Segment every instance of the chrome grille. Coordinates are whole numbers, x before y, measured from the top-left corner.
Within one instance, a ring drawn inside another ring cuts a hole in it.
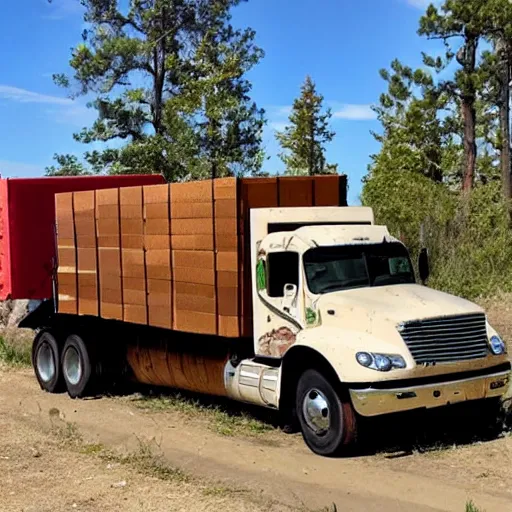
[[[412,355],[416,363],[441,363],[475,359],[485,357],[488,353],[486,323],[485,314],[470,314],[472,315],[454,316],[407,322],[399,326],[400,333]]]

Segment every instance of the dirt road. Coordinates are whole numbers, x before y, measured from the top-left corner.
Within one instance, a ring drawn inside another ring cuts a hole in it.
[[[176,411],[155,412],[138,408],[128,398],[104,398],[93,400],[71,400],[65,395],[50,395],[40,391],[30,371],[0,371],[0,511],[53,512],[68,510],[95,511],[258,511],[321,510],[335,502],[338,511],[464,511],[465,503],[470,499],[487,512],[497,511],[512,512],[512,438],[508,437],[451,449],[406,453],[396,452],[342,459],[326,459],[311,454],[297,435],[286,435],[276,431],[253,438],[223,436],[212,431],[200,419],[196,421]],[[126,464],[126,458],[98,456],[97,451],[119,454],[137,453],[142,447],[151,446],[174,469],[160,473],[141,470],[137,464]]]

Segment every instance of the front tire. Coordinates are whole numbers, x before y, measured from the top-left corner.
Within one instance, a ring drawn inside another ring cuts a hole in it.
[[[69,396],[72,398],[83,397],[90,394],[94,378],[90,354],[86,345],[80,336],[72,334],[68,337],[64,345],[62,353],[62,372]]]
[[[315,370],[308,370],[303,373],[298,382],[296,398],[296,409],[304,440],[308,446],[314,453],[324,456],[332,456],[338,454],[347,454],[356,442],[357,438],[357,421],[356,414],[348,397],[342,399],[331,383],[320,373]]]
[[[35,374],[41,388],[45,391],[52,393],[57,393],[63,391],[63,382],[60,365],[60,349],[55,337],[48,331],[43,331],[37,335],[34,341],[32,349],[32,361]]]

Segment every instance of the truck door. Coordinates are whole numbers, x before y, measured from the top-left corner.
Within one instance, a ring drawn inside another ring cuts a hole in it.
[[[253,313],[255,353],[260,356],[280,358],[295,341],[298,333],[303,327],[304,308],[303,283],[300,251],[293,245],[293,234],[276,233],[267,236],[257,247],[254,274]]]

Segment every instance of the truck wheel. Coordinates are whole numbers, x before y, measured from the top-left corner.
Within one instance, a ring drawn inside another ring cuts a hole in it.
[[[68,393],[71,398],[84,397],[91,386],[92,376],[92,367],[88,349],[81,337],[77,335],[70,335],[66,341],[62,353],[62,372]]]
[[[57,393],[63,390],[63,383],[60,366],[60,352],[58,344],[54,336],[49,331],[43,331],[37,335],[34,341],[32,349],[32,362],[36,377],[42,389],[51,393]]]
[[[355,444],[357,436],[356,414],[349,400],[342,400],[329,381],[321,374],[314,370],[306,370],[299,379],[296,398],[296,408],[304,440],[308,446],[314,453],[325,456],[329,456],[348,451],[349,447]]]

